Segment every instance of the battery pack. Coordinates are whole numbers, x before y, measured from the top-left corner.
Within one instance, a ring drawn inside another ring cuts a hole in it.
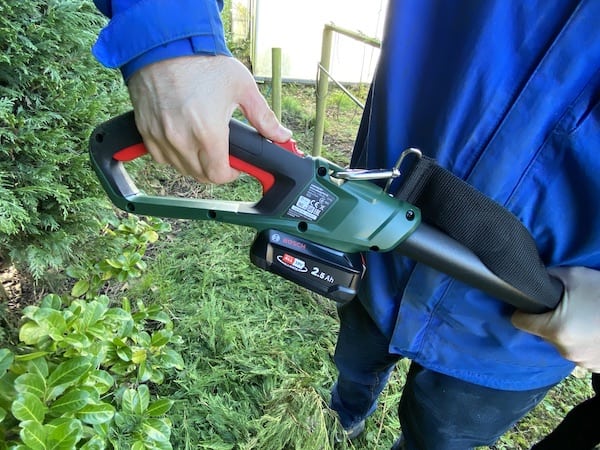
[[[358,253],[345,253],[275,230],[264,230],[257,234],[250,250],[251,261],[260,268],[281,276],[303,287],[342,304],[350,301],[355,297],[366,269],[362,255]]]

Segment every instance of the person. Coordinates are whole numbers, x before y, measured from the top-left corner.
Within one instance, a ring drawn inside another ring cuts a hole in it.
[[[515,214],[532,234],[544,262],[565,285],[564,297],[556,310],[539,315],[525,314],[464,284],[396,254],[367,253],[368,272],[358,297],[339,309],[340,331],[334,357],[339,373],[330,401],[350,439],[360,433],[397,361],[406,357],[412,361],[398,410],[403,435],[393,448],[454,450],[492,444],[578,365],[600,372],[600,212],[596,206],[600,185],[600,103],[600,35],[597,31],[600,3],[594,0],[464,0],[460,2],[405,0],[389,3],[380,59],[356,142],[352,163],[356,167],[390,168],[404,147],[414,146]],[[111,19],[99,36],[92,52],[103,65],[120,69],[128,85],[138,127],[151,156],[203,182],[226,183],[239,174],[228,166],[227,122],[237,106],[260,133],[277,143],[289,140],[291,133],[279,123],[258,91],[250,73],[227,50],[219,17],[222,0],[95,0],[96,5]]]

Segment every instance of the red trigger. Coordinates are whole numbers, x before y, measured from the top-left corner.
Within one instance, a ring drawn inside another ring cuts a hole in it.
[[[282,143],[276,142],[275,144],[284,149],[298,156],[303,157],[304,153],[300,150],[297,147],[296,142],[294,139],[290,139],[287,141]]]

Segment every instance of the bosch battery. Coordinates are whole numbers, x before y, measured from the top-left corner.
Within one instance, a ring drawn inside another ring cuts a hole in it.
[[[310,290],[339,303],[347,303],[355,297],[366,269],[363,257],[360,253],[347,253],[339,251],[275,230],[264,230],[257,234],[250,250],[251,261],[260,268],[281,276]]]

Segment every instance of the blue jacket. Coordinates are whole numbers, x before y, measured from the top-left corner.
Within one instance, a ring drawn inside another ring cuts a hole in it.
[[[404,0],[390,2],[379,68],[372,87],[372,97],[359,132],[354,160],[361,166],[390,168],[403,148],[416,147],[515,213],[533,235],[547,266],[584,266],[600,269],[600,216],[597,199],[600,192],[600,160],[594,152],[600,150],[600,34],[597,30],[600,4],[597,0],[481,0],[443,1]],[[572,370],[573,364],[563,359],[551,345],[538,338],[515,329],[510,322],[512,308],[431,269],[393,254],[368,254],[368,279],[360,296],[368,311],[391,341],[390,351],[410,357],[424,366],[478,384],[501,389],[522,390],[546,386],[559,381]],[[173,56],[197,53],[228,54],[219,24],[219,1],[171,0],[165,9],[158,0],[116,0],[112,2],[96,2],[102,11],[113,18],[94,47],[94,53],[104,65],[122,68],[126,77],[147,63]]]
[[[92,51],[99,62],[110,68],[120,68],[126,80],[138,70],[147,65],[167,58],[197,54],[214,55],[218,54],[231,55],[226,45],[220,15],[224,0],[93,0],[98,9],[111,19],[108,25],[102,30]]]

